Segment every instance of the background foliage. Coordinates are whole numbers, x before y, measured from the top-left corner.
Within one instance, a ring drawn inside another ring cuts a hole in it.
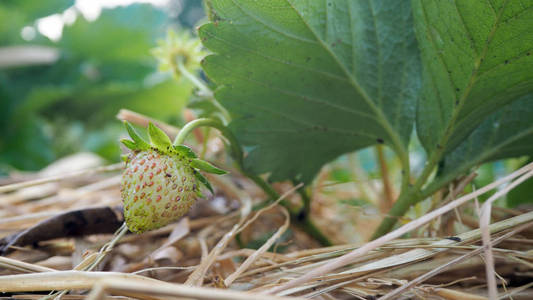
[[[67,9],[77,11],[73,1],[56,0],[51,1],[1,1],[0,6],[0,47],[13,46],[47,46],[58,51],[58,58],[50,64],[0,68],[0,168],[12,167],[24,170],[38,170],[62,155],[84,150],[93,151],[110,160],[118,160],[119,152],[116,142],[123,127],[113,118],[120,108],[128,108],[173,123],[180,123],[180,113],[190,92],[191,86],[184,81],[176,82],[169,74],[157,73],[157,61],[151,56],[150,51],[169,26],[191,26],[202,17],[201,1],[173,1],[171,7],[180,6],[182,13],[175,15],[176,10],[155,7],[149,4],[134,4],[105,9],[96,20],[88,22],[78,10],[75,22],[64,26],[61,39],[55,42],[37,31],[37,20],[52,14],[60,14]],[[35,38],[27,41],[22,38],[21,29],[31,26],[36,32]]]

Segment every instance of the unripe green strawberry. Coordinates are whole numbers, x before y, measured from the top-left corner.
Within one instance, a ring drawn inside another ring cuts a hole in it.
[[[182,145],[176,146],[171,145],[170,140],[160,129],[150,124],[148,130],[151,143],[150,145],[139,137],[130,125],[126,123],[127,128],[133,141],[127,140],[121,141],[133,152],[127,157],[126,167],[122,176],[122,188],[121,193],[124,206],[124,215],[126,223],[130,231],[138,233],[159,228],[168,224],[178,219],[186,213],[200,194],[199,182],[211,189],[208,181],[198,172],[196,168],[221,175],[225,172],[212,166],[208,163],[197,159],[195,154],[188,148]]]
[[[163,154],[156,150],[147,150],[132,154],[122,178],[122,199],[124,199],[124,216],[129,229],[134,232],[139,232],[159,228],[177,219],[185,214],[193,203],[197,195],[198,188],[193,169],[183,156]]]

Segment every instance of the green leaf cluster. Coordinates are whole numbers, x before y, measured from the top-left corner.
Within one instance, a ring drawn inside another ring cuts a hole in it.
[[[214,53],[203,61],[204,72],[217,84],[215,96],[234,118],[230,125],[240,142],[250,149],[245,161],[247,168],[253,173],[269,173],[272,181],[294,179],[309,183],[323,165],[342,154],[382,143],[390,147],[402,162],[404,178],[402,193],[391,215],[403,215],[409,206],[475,166],[493,160],[533,154],[533,1],[458,1],[422,0],[404,1],[386,0],[364,1],[334,0],[279,0],[263,1],[241,0],[208,0],[210,22],[199,29],[203,44]],[[427,154],[427,161],[424,169],[414,185],[409,185],[410,167],[408,148],[413,127]]]

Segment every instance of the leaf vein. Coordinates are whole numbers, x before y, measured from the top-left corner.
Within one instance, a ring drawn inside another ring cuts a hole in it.
[[[374,115],[351,109],[351,108],[336,104],[330,102],[294,92],[288,90],[275,87],[271,85],[266,84],[260,81],[251,79],[250,77],[239,76],[233,75],[243,80],[274,90],[286,95],[293,96],[305,102],[309,102],[326,106],[336,109],[340,111],[346,112],[373,120],[379,123],[377,118]],[[222,68],[224,68],[229,71],[231,70],[221,65],[218,65]]]
[[[215,35],[208,32],[206,34],[213,38],[230,46],[237,49],[240,49],[247,52],[264,58],[268,60],[271,60],[275,62],[287,65],[287,66],[299,68],[303,70],[326,76],[336,80],[344,81],[345,82],[350,82],[347,78],[339,76],[335,74],[312,68],[309,68],[299,64],[297,64],[280,59],[276,57],[266,55],[247,47],[238,46],[223,39],[222,39]]]
[[[393,148],[398,151],[400,157],[405,156],[405,146],[401,143],[399,138],[395,131],[392,129],[391,125],[384,115],[382,111],[376,107],[376,105],[371,99],[363,88],[359,84],[356,79],[346,68],[339,60],[338,58],[326,44],[319,38],[317,34],[294,6],[291,2],[291,0],[285,0],[292,8],[297,14],[302,22],[306,25],[309,30],[315,37],[319,43],[329,54],[335,61],[339,67],[346,75],[350,82],[354,88],[362,97],[369,106],[375,113],[378,119],[376,119],[379,123],[384,129],[391,139],[393,144]]]

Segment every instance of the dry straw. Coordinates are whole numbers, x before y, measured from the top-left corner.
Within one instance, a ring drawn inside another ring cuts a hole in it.
[[[13,245],[11,254],[0,257],[0,292],[19,293],[20,297],[35,298],[34,291],[50,292],[49,297],[104,299],[109,295],[148,299],[186,298],[193,299],[293,299],[297,296],[318,299],[353,298],[360,299],[377,298],[388,299],[440,297],[444,299],[478,299],[510,297],[514,299],[533,299],[532,284],[528,282],[507,287],[509,278],[529,278],[533,272],[533,260],[531,232],[533,212],[496,209],[492,204],[522,182],[533,176],[533,163],[469,194],[458,197],[476,174],[463,178],[451,189],[442,205],[377,240],[363,244],[345,244],[321,248],[292,224],[287,210],[276,204],[283,199],[290,203],[298,203],[294,192],[301,186],[280,185],[275,187],[284,194],[279,200],[257,211],[252,208],[264,198],[262,191],[240,175],[210,178],[219,192],[209,201],[200,201],[184,220],[160,229],[140,235],[125,235],[124,227],[115,235],[69,236],[49,241],[34,241],[35,248],[24,245]],[[48,218],[60,218],[65,212],[96,207],[117,206],[121,203],[118,181],[121,164],[64,171],[59,175],[37,178],[0,187],[0,234],[5,237],[22,232]],[[461,229],[450,238],[427,236],[425,224],[439,219],[447,213]],[[328,206],[319,200],[317,206],[323,205],[324,209],[313,208],[312,217],[342,224],[352,222],[333,210],[339,203]],[[480,207],[480,223],[470,212],[473,206],[462,205],[493,189],[499,189]],[[141,125],[147,122],[147,117],[123,110],[120,117]],[[281,237],[290,229],[292,237],[284,253],[272,253],[268,249],[279,249]],[[269,233],[255,249],[241,248],[248,241],[254,241]],[[334,227],[332,237],[342,236],[340,227]],[[167,124],[166,131],[174,134],[178,129]],[[400,238],[410,231],[413,238]],[[321,189],[316,189],[314,194],[327,193]],[[328,191],[343,187],[327,186]],[[360,212],[359,218],[370,217]]]

